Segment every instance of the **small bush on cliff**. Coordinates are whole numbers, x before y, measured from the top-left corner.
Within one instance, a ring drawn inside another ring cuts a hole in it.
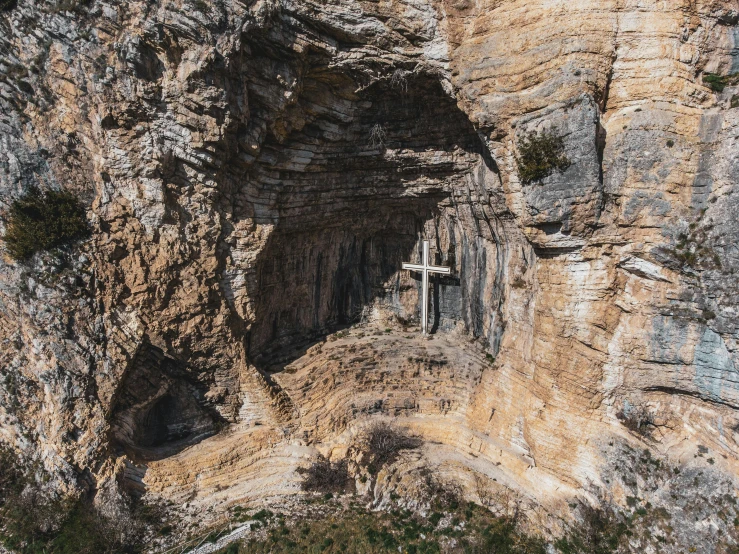
[[[739,83],[739,74],[721,75],[710,73],[703,74],[703,83],[707,85],[712,90],[718,93],[723,92],[726,86],[733,86]]]
[[[417,448],[421,445],[421,440],[407,435],[405,431],[383,423],[379,423],[370,427],[360,439],[360,448],[364,454],[364,460],[371,474],[377,473],[383,466],[391,464],[396,460],[400,451]]]
[[[348,472],[347,461],[343,460],[335,464],[324,458],[321,458],[308,467],[299,469],[298,472],[302,474],[303,478],[301,486],[304,491],[308,491],[326,493],[337,493],[344,492],[348,487],[350,483],[350,477]]]
[[[26,260],[40,250],[47,250],[74,242],[89,236],[89,227],[83,207],[75,196],[69,192],[51,190],[44,192],[34,187],[21,197],[13,202],[10,209],[7,230],[4,238],[10,255],[17,260]]]
[[[656,418],[655,414],[645,404],[639,404],[628,407],[628,409],[625,407],[617,413],[617,417],[625,427],[634,432],[643,436],[649,436],[655,424]]]
[[[384,147],[386,143],[387,139],[387,135],[383,125],[379,124],[375,124],[370,130],[369,139],[369,144],[373,149],[380,148]]]
[[[558,134],[556,130],[547,130],[540,132],[529,132],[519,140],[517,147],[519,154],[516,159],[520,181],[526,184],[542,180],[552,174],[556,170],[561,171],[565,170],[572,164],[565,154],[564,138]]]
[[[667,252],[679,265],[681,269],[690,269],[698,271],[705,270],[722,270],[721,256],[710,246],[716,240],[710,235],[713,225],[700,225],[700,218],[690,225],[687,232],[679,235],[674,249],[668,249]]]

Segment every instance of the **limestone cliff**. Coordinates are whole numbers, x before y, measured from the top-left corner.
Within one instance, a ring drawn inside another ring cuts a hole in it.
[[[475,476],[495,479],[556,514],[578,495],[623,504],[633,495],[670,507],[695,526],[679,530],[676,550],[694,542],[713,549],[734,526],[715,515],[720,496],[732,495],[739,470],[739,285],[739,157],[739,86],[710,87],[703,77],[739,72],[739,5],[736,1],[308,0],[109,2],[19,2],[0,11],[0,207],[4,210],[31,185],[72,190],[85,201],[94,234],[89,241],[19,263],[5,255],[0,262],[0,438],[24,456],[41,462],[61,490],[96,489],[113,480],[129,490],[219,510],[234,502],[282,498],[298,492],[296,471],[319,452],[339,459],[349,451],[354,436],[371,421],[391,418],[413,430],[427,445],[408,473],[428,467],[462,482],[473,497]],[[560,133],[570,165],[538,182],[523,183],[517,172],[518,144],[529,133],[544,130]],[[421,239],[431,239],[436,262],[452,267],[452,277],[433,282],[433,340],[416,339],[419,283],[399,264],[417,259]],[[657,478],[619,473],[630,462],[626,448],[647,449],[683,472]],[[705,502],[691,505],[669,496],[700,477]],[[624,426],[637,411],[650,420],[648,438]],[[326,336],[359,321],[364,325],[327,343]]]

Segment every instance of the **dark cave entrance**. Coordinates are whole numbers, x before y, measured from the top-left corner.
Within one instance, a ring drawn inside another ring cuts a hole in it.
[[[196,401],[196,397],[185,390],[179,393],[175,390],[171,390],[156,401],[145,413],[140,423],[139,444],[144,447],[160,447],[168,443],[176,442],[190,437],[198,426],[208,428],[211,422],[206,419],[199,421],[202,415]]]
[[[157,347],[145,342],[131,362],[122,383],[115,402],[111,422],[111,442],[116,449],[129,455],[134,460],[153,460],[169,456],[217,432],[221,419],[205,397],[207,386],[196,379],[183,364],[167,356]]]
[[[406,320],[418,318],[418,304],[407,299],[409,292],[420,287],[412,278],[401,279],[401,263],[412,259],[422,237],[430,239],[435,250],[440,234],[454,234],[456,204],[460,199],[456,191],[469,189],[469,181],[479,169],[497,171],[472,124],[433,75],[406,76],[400,85],[393,79],[377,83],[356,95],[352,92],[357,86],[345,76],[326,73],[325,68],[307,76],[300,105],[301,117],[313,116],[302,128],[281,139],[267,138],[249,176],[259,193],[252,201],[263,208],[267,204],[273,207],[265,221],[275,225],[257,261],[253,280],[255,284],[254,322],[248,334],[248,355],[259,367],[274,369],[276,360],[298,345],[307,345],[338,328],[358,321],[367,307],[377,304]],[[432,280],[432,329],[461,321],[463,296],[458,278]],[[455,264],[455,254],[447,249],[437,256],[437,263]]]
[[[143,446],[160,446],[166,442],[170,436],[169,430],[171,425],[178,423],[175,412],[176,400],[168,394],[157,400],[151,408],[147,411],[142,423],[142,432],[140,438],[140,444]],[[181,436],[178,438],[185,438]]]

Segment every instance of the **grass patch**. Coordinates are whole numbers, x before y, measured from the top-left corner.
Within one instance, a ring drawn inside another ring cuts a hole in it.
[[[517,149],[519,154],[516,159],[519,177],[524,184],[528,184],[540,181],[549,176],[556,170],[562,172],[572,164],[565,154],[564,138],[555,130],[546,130],[541,132],[529,132],[518,141]]]
[[[90,230],[85,214],[85,210],[75,195],[68,192],[51,190],[44,192],[34,187],[12,203],[9,213],[7,230],[4,238],[10,255],[18,261],[27,260],[40,250],[47,250],[69,244],[89,236]]]
[[[267,535],[230,545],[217,554],[283,554],[304,553],[387,554],[401,552],[409,554],[469,553],[474,554],[545,554],[545,542],[539,538],[523,533],[515,519],[497,518],[489,511],[472,503],[458,503],[454,507],[447,505],[444,513],[434,512],[426,518],[407,510],[397,509],[390,512],[372,512],[359,507],[335,513],[303,518],[290,525],[277,526],[268,530]],[[437,529],[441,521],[453,522]]]

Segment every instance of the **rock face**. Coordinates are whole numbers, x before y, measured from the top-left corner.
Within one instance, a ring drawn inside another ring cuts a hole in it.
[[[689,472],[705,471],[710,483],[732,483],[739,470],[738,238],[739,166],[734,146],[739,127],[738,88],[711,91],[700,76],[739,69],[737,4],[729,1],[548,2],[478,0],[138,2],[67,5],[21,2],[1,13],[0,182],[3,209],[32,184],[73,190],[87,203],[94,238],[61,252],[40,254],[28,263],[0,259],[0,438],[27,457],[40,460],[62,489],[92,488],[116,477],[124,487],[207,506],[293,494],[296,468],[318,452],[342,457],[358,429],[375,418],[394,418],[435,444],[420,461],[471,484],[470,472],[494,478],[553,510],[576,495],[624,503],[627,496],[645,497],[646,480],[613,477],[626,458],[613,444],[650,450]],[[516,172],[517,144],[526,133],[550,129],[562,136],[570,166],[537,182],[522,183]],[[431,314],[437,338],[428,344],[404,338],[418,321],[419,282],[399,264],[418,259],[421,239],[431,240],[436,262],[452,267],[452,277],[433,282]],[[326,335],[360,320],[400,336],[371,343],[355,336],[361,356],[326,347]],[[714,548],[723,522],[708,514],[700,520],[703,544]],[[627,430],[636,413],[648,414],[650,438]]]

